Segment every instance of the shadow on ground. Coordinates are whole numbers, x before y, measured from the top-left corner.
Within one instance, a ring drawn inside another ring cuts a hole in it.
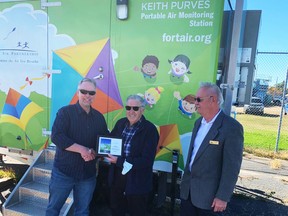
[[[242,187],[242,188],[237,187],[236,193],[232,197],[224,216],[283,216],[287,215],[288,210],[288,206],[272,200],[268,198],[263,198],[261,192],[262,191],[253,191],[253,193],[247,189]],[[107,187],[105,179],[98,179],[98,185],[102,186],[95,191],[95,196],[93,201],[91,204],[91,211],[90,216],[111,216],[108,198],[105,194],[107,194]],[[166,202],[162,205],[156,208],[152,202],[150,210],[150,216],[172,216],[170,215],[179,216],[179,204],[175,204],[174,209],[174,214],[171,213],[172,208],[170,202]],[[0,162],[1,169],[11,169],[15,171],[18,181],[25,172],[29,166],[22,164],[6,164]],[[12,184],[10,191],[14,186]],[[1,203],[0,207],[3,205]]]
[[[249,195],[245,194],[234,194],[230,202],[227,210],[224,215],[227,216],[279,216],[283,216],[287,215],[288,210],[288,206],[286,206],[283,204],[266,199],[257,197],[250,197]]]
[[[249,192],[249,190],[245,188],[240,189],[238,188],[232,197],[225,212],[224,211],[223,216],[288,216],[288,206],[282,204],[277,201],[273,201],[273,197],[267,198],[263,198],[262,191],[257,191]],[[91,211],[90,216],[111,216],[111,212],[110,212],[107,198],[103,198],[103,192],[95,201],[91,203]],[[173,209],[170,202],[166,202],[158,208],[152,204],[149,216],[179,216],[180,208],[180,204],[176,203],[174,207],[174,214],[171,213]]]
[[[227,209],[223,215],[224,216],[287,216],[288,206],[283,205],[266,199],[258,198],[254,198],[247,196],[239,194],[234,194],[229,204]],[[165,203],[164,205],[158,208],[152,208],[149,216],[171,216],[171,207],[170,203]],[[91,216],[101,215],[102,216],[111,216],[110,210],[107,204],[103,204],[99,205],[96,202],[94,210],[90,215]],[[174,216],[179,216],[179,204],[176,204],[174,208]]]

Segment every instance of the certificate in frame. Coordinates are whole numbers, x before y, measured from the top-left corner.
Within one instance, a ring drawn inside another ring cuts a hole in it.
[[[96,154],[99,155],[106,156],[109,154],[116,156],[120,156],[122,155],[122,151],[123,145],[122,138],[117,137],[105,136],[98,136],[98,140],[96,148]]]

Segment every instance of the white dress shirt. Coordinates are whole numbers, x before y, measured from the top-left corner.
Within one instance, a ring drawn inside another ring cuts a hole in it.
[[[192,155],[191,154],[191,159],[189,165],[189,167],[191,172],[192,165],[196,155],[203,141],[213,124],[215,120],[219,114],[221,110],[219,110],[219,111],[210,122],[208,122],[203,118],[202,117],[201,125],[196,135],[196,137],[194,141]]]

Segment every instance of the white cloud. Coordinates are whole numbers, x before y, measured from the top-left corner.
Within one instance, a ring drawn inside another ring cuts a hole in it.
[[[51,55],[53,50],[75,45],[75,41],[69,35],[61,34],[57,34],[57,27],[53,24],[49,23],[49,18],[46,12],[39,10],[35,10],[31,4],[17,4],[0,12],[0,66],[0,89],[7,93],[10,87],[18,91],[22,94],[28,97],[31,92],[35,91],[46,96],[51,96],[47,89],[52,89],[48,86],[52,83],[47,81],[47,77],[43,78],[43,70],[51,69],[52,61]],[[31,85],[26,81],[27,76],[30,81],[34,78]]]

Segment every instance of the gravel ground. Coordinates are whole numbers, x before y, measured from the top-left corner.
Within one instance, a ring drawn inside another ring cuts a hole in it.
[[[276,169],[271,168],[271,159],[257,157],[250,154],[245,154],[243,158],[243,162],[235,190],[224,216],[288,216],[288,161],[280,160],[278,165],[282,168]],[[91,216],[111,216],[107,203],[103,202],[100,202],[95,204],[93,211],[91,211]],[[159,208],[152,208],[150,216],[171,216],[171,203],[167,202]],[[179,216],[179,204],[176,203],[174,210],[174,216]]]
[[[280,161],[281,168],[277,169],[271,168],[271,159],[257,157],[246,153],[243,159],[242,166],[234,193],[226,211],[224,215],[227,216],[286,216],[288,215],[288,161]],[[5,156],[4,163],[0,163],[0,169],[11,167],[15,171],[18,177],[22,176],[28,167],[27,165],[18,162]],[[91,210],[91,216],[111,216],[107,202],[102,199],[96,203]],[[159,208],[152,207],[150,216],[171,216],[171,204],[167,202]],[[179,216],[179,204],[176,203],[174,210],[174,216]],[[2,193],[5,198],[9,197],[10,190],[7,190]],[[0,207],[3,206],[1,202]],[[1,211],[0,216],[2,216]]]

